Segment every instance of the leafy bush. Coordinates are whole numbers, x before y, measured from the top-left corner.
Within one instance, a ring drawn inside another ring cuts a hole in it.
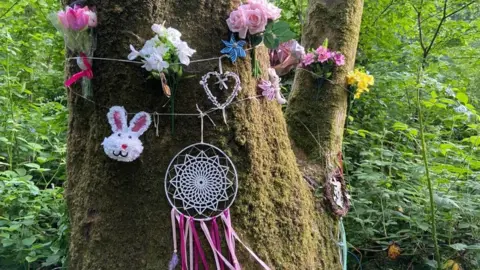
[[[428,190],[422,156],[416,92],[419,90],[428,154],[430,174],[433,184],[438,236],[442,259],[441,264],[451,260],[468,269],[480,269],[480,151],[478,102],[479,92],[477,87],[479,60],[474,58],[479,46],[478,17],[479,7],[475,5],[464,9],[446,22],[440,29],[436,46],[425,61],[423,74],[419,78],[419,68],[422,63],[422,50],[419,43],[415,9],[406,1],[366,1],[357,61],[376,77],[374,89],[351,106],[345,142],[345,151],[347,170],[353,201],[353,207],[345,223],[350,243],[362,257],[363,267],[405,269],[411,266],[427,268],[434,265]],[[402,254],[395,267],[391,266],[393,261],[387,258],[385,250],[393,240],[402,247]],[[423,25],[425,43],[431,40],[439,20],[429,19]],[[435,17],[440,8],[430,3],[424,5],[424,18]],[[464,3],[452,1],[449,12],[461,8]]]
[[[62,83],[63,77],[62,40],[49,23],[45,16],[58,7],[58,2],[53,0],[21,1],[6,0],[0,2],[0,76],[0,269],[46,269],[64,265],[67,251],[68,220],[66,213],[62,186],[65,179],[65,148],[67,113]]]

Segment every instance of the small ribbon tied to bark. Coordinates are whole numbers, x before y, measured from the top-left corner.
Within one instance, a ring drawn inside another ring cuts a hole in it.
[[[80,53],[80,59],[82,60],[81,62],[77,61],[79,66],[79,67],[83,70],[71,76],[64,84],[67,87],[69,87],[74,83],[80,79],[84,77],[91,79],[93,78],[93,73],[91,64],[89,62],[85,53]]]

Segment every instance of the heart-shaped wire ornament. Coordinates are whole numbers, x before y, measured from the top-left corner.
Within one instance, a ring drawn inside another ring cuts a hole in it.
[[[217,108],[222,110],[225,123],[226,123],[226,118],[225,109],[233,100],[238,94],[241,89],[241,85],[239,76],[235,73],[228,71],[224,73],[218,72],[209,72],[202,76],[200,83],[203,87],[206,94],[208,98]],[[235,82],[235,85],[231,93],[228,97],[224,103],[220,103],[215,95],[211,91],[208,84],[208,81],[211,76],[218,78],[218,82],[215,84],[220,84],[220,88],[223,89],[223,88],[228,89],[225,83],[229,78],[233,78]]]

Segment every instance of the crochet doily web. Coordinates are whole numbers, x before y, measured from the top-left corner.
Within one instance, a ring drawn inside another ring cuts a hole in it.
[[[178,153],[173,159],[168,167],[165,179],[165,188],[167,197],[171,205],[178,211],[197,220],[205,220],[219,215],[225,210],[230,207],[235,198],[237,190],[237,175],[236,170],[231,160],[226,154],[216,147],[205,143],[199,143],[187,147]]]

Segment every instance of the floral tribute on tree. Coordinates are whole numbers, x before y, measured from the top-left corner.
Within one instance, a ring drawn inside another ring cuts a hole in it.
[[[253,74],[257,79],[261,74],[259,63],[256,59],[255,54],[255,47],[263,43],[267,48],[274,49],[278,47],[281,42],[285,42],[295,37],[295,35],[290,29],[288,23],[278,20],[281,15],[281,9],[266,0],[250,0],[246,3],[241,5],[236,9],[230,13],[229,17],[226,21],[230,31],[233,33],[238,33],[239,39],[247,39],[252,47],[252,60]]]
[[[325,39],[324,43],[315,50],[311,49],[308,53],[306,53],[302,61],[302,67],[306,68],[310,70],[319,76],[326,79],[330,79],[332,75],[333,68],[337,66],[343,66],[345,63],[345,56],[341,52],[331,51],[328,47],[328,41],[329,40]]]
[[[82,78],[82,88],[84,96],[91,96],[91,84],[90,80],[93,78],[92,61],[88,58],[93,56],[96,40],[93,29],[97,26],[97,16],[95,11],[87,6],[82,7],[78,5],[74,5],[73,7],[68,6],[63,10],[50,15],[49,18],[58,31],[59,31],[63,34],[65,43],[67,48],[74,53],[78,54],[77,64],[81,71],[75,74],[65,82],[65,86],[69,87]]]
[[[188,66],[190,63],[190,58],[196,51],[189,47],[188,43],[181,39],[181,32],[171,26],[167,28],[162,24],[153,24],[151,28],[155,34],[154,37],[146,41],[142,48],[138,52],[132,44],[130,47],[131,52],[128,56],[129,61],[140,58],[144,64],[142,67],[151,72],[154,77],[161,80],[164,93],[167,97],[171,97],[171,91],[166,78],[168,74],[172,83],[176,83],[183,74],[183,69],[182,65]]]

